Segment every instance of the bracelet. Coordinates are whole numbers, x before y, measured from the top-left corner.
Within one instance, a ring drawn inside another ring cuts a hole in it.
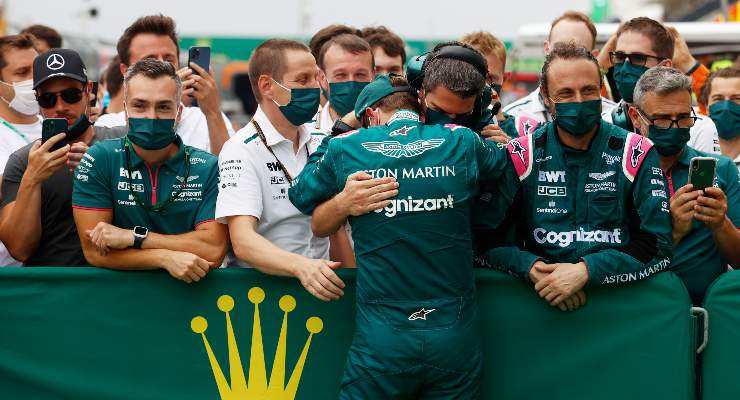
[[[688,71],[686,74],[688,76],[690,76],[702,65],[697,61]]]

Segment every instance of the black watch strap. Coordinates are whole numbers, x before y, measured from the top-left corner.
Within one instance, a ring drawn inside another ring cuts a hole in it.
[[[133,230],[134,242],[132,247],[136,249],[141,249],[142,247],[143,242],[146,238],[148,235],[148,229],[144,227],[138,226],[136,226]],[[144,230],[144,234],[137,234],[136,231],[139,230]]]
[[[351,126],[345,123],[340,119],[337,119],[333,126],[331,131],[331,135],[334,136],[349,132],[355,129]]]
[[[135,234],[134,239],[134,243],[132,247],[136,249],[141,249],[143,241],[144,241],[145,237],[136,236]]]

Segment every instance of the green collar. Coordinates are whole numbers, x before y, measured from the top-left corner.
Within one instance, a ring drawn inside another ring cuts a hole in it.
[[[165,161],[166,162],[162,165],[173,172],[179,172],[185,159],[185,155],[186,147],[183,143],[181,138],[178,135],[174,143],[178,146],[178,152],[172,157]],[[136,152],[127,137],[123,137],[122,140],[124,146],[129,146],[129,151],[131,163],[130,168],[135,168],[140,166],[144,161]]]

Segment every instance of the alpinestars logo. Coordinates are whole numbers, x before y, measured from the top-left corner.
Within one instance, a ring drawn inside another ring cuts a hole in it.
[[[394,199],[390,200],[390,204],[383,208],[373,211],[376,213],[384,212],[384,215],[388,217],[394,217],[400,212],[421,212],[432,211],[449,208],[454,208],[454,199],[452,195],[448,195],[446,198],[430,199],[415,199],[409,196],[405,199]]]
[[[392,137],[397,136],[405,136],[412,130],[416,128],[416,126],[404,126],[400,128],[393,131],[388,134]]]
[[[429,139],[427,140],[419,140],[406,144],[402,144],[397,141],[369,142],[363,143],[363,147],[368,151],[380,153],[387,157],[398,158],[404,157],[408,158],[417,156],[427,151],[438,147],[445,142],[445,139]]]
[[[524,148],[519,141],[515,140],[510,141],[510,145],[512,148],[511,153],[516,154],[520,159],[522,163],[526,162],[524,158],[525,149]]]
[[[632,167],[633,168],[637,168],[640,157],[644,154],[644,150],[642,148],[643,137],[640,137],[639,141],[632,147],[632,153],[630,159],[630,163]]]
[[[597,243],[622,244],[621,235],[621,230],[617,228],[611,231],[599,230],[591,231],[587,231],[582,228],[578,230],[562,232],[548,231],[542,228],[538,228],[533,231],[533,236],[535,241],[540,244],[556,244],[564,248],[569,246],[574,242],[590,242]]]
[[[432,309],[434,308],[428,310],[424,308],[422,308],[422,309],[411,314],[408,318],[409,321],[412,321],[420,319],[423,320],[427,320],[427,315],[436,310],[437,309]]]

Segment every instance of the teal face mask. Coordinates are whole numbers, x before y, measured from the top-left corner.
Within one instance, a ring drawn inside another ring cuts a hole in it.
[[[276,84],[290,93],[291,97],[290,102],[286,105],[281,105],[273,99],[273,101],[279,108],[288,121],[296,127],[311,121],[318,110],[320,102],[320,97],[321,93],[319,88],[287,88],[273,79]]]
[[[642,66],[634,65],[626,60],[624,63],[615,65],[614,68],[614,79],[620,94],[626,103],[632,103],[633,101],[634,90],[637,82],[644,72],[648,71],[648,67]]]
[[[434,110],[430,108],[426,108],[425,117],[425,125],[441,125],[450,124],[455,120],[448,115],[444,113]]]
[[[714,103],[709,108],[710,117],[716,125],[719,137],[725,140],[732,140],[740,135],[740,104],[730,100],[725,100]]]
[[[369,84],[369,82],[346,81],[348,82],[338,82],[329,84],[329,96],[328,98],[331,105],[340,117],[344,116],[354,110],[355,104],[359,95],[363,88]]]
[[[565,102],[555,103],[555,115],[554,120],[556,125],[570,134],[577,137],[584,136],[593,130],[599,123],[601,119],[601,99],[579,102]]]
[[[159,150],[164,148],[173,143],[177,137],[175,127],[176,119],[161,119],[139,118],[128,117],[128,131],[127,136],[130,141],[140,147],[147,150]]]
[[[667,157],[675,155],[682,151],[690,139],[690,128],[679,128],[673,127],[666,129],[657,129],[654,125],[650,125],[648,131],[648,138],[653,142],[656,149],[659,154]]]

